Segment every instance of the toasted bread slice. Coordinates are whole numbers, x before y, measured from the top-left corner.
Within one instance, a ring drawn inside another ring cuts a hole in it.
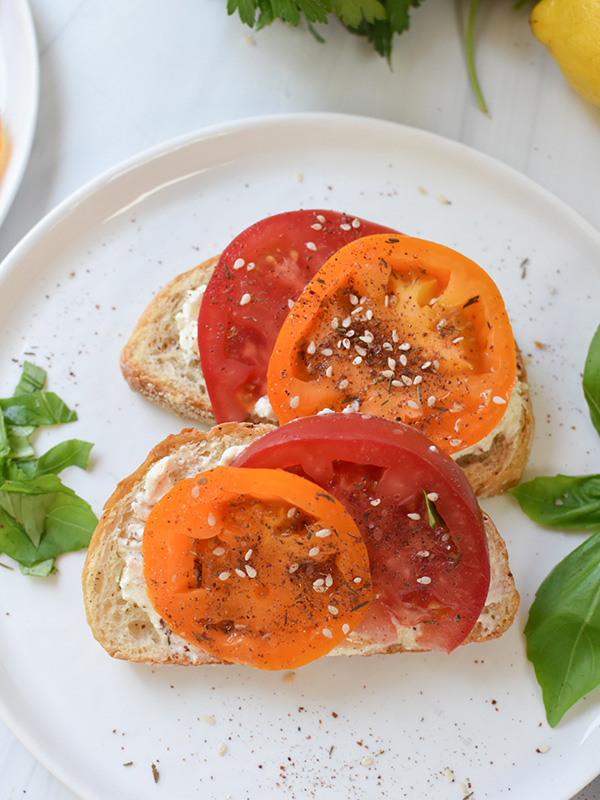
[[[171,281],[153,299],[139,320],[121,355],[121,370],[130,387],[166,409],[184,418],[212,423],[214,419],[200,364],[197,346],[194,338],[186,352],[180,343],[180,330],[177,324],[185,304],[193,296],[206,285],[218,260],[212,258]],[[517,348],[517,379],[512,397],[503,420],[484,440],[464,453],[458,452],[453,456],[466,473],[478,497],[494,496],[517,484],[521,478],[529,456],[533,434],[534,420],[525,366],[521,353]],[[249,421],[260,423],[274,423],[274,417],[253,413]]]
[[[214,419],[196,348],[195,358],[187,358],[180,344],[180,331],[178,325],[178,317],[190,295],[198,292],[207,284],[218,261],[215,257],[176,277],[158,292],[143,313],[122,352],[120,362],[122,373],[130,387],[165,409],[185,418],[205,422],[213,423]]]
[[[201,665],[221,662],[173,633],[153,609],[147,597],[142,567],[141,544],[145,523],[152,506],[178,481],[229,461],[244,447],[273,427],[243,423],[225,423],[206,432],[189,428],[169,437],[155,447],[137,470],[121,482],[107,502],[89,548],[83,572],[83,589],[87,619],[95,637],[111,656],[127,660],[155,664]],[[485,517],[492,576],[486,605],[467,642],[481,642],[498,637],[511,625],[519,604],[519,598],[509,566],[505,544],[490,519]],[[415,642],[419,629],[411,628],[401,632],[396,642],[385,645],[373,643],[353,633],[330,655],[370,655],[420,650]]]

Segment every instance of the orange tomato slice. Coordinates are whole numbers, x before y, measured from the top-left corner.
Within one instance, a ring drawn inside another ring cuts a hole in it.
[[[351,409],[413,425],[448,453],[455,453],[482,440],[503,418],[516,378],[516,349],[510,324],[499,290],[484,270],[460,253],[439,244],[418,239],[384,234],[362,238],[342,248],[320,269],[301,294],[280,330],[270,361],[267,380],[269,400],[280,423],[314,414],[326,408],[336,411]]]
[[[174,631],[189,642],[226,661],[271,670],[296,668],[329,653],[360,623],[371,601],[371,581],[367,550],[357,526],[342,504],[309,480],[281,470],[219,467],[178,483],[155,505],[146,523],[142,546],[147,592],[154,608]]]

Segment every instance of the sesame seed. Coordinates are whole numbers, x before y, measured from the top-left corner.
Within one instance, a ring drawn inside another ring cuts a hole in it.
[[[351,345],[350,339],[345,337],[342,341],[342,344],[345,349],[349,349]]]
[[[354,218],[351,223],[352,227],[356,229],[360,228],[361,224],[361,221],[359,220],[360,219]]]
[[[363,336],[359,337],[361,340],[368,344],[372,343],[374,340],[374,336],[370,331],[366,330]]]
[[[433,395],[432,395],[428,397],[427,401],[427,405],[431,407],[432,406],[434,405],[436,401],[436,397]]]
[[[433,445],[430,445],[429,447],[430,451],[434,452],[438,452],[438,450],[437,446]]]
[[[235,572],[239,577],[246,577],[246,574],[242,569],[237,568],[236,567]]]
[[[312,224],[310,227],[314,230],[322,230],[322,224],[317,222],[317,223]]]
[[[355,345],[355,350],[358,355],[362,356],[366,356],[368,351],[364,348],[359,345]]]
[[[417,553],[416,555],[423,558],[427,558],[430,554],[428,550],[422,550],[418,552]]]
[[[255,267],[257,265],[253,262],[249,262],[246,267],[247,272],[248,271],[252,271]]]
[[[333,577],[329,574],[328,574],[325,579],[325,586],[327,587],[331,587],[333,584]]]
[[[308,554],[310,557],[314,557],[318,555],[320,551],[321,550],[317,547],[314,547],[309,550]]]
[[[411,346],[410,343],[402,343],[399,347],[400,350],[406,351],[410,350]]]
[[[355,365],[360,365],[362,362],[362,358],[361,356],[357,356],[353,359],[352,363]]]
[[[381,375],[386,378],[392,378],[394,374],[394,371],[390,369],[386,369],[381,372]]]
[[[370,756],[365,756],[360,762],[362,766],[371,766],[373,762],[373,758]]]
[[[321,351],[322,353],[322,355],[327,357],[333,355],[333,350],[329,348],[325,348]]]
[[[243,258],[239,258],[234,262],[233,267],[234,270],[238,270],[244,267],[245,265],[245,261]]]
[[[421,515],[420,514],[415,512],[412,512],[407,514],[407,517],[412,520],[419,520],[421,519]]]
[[[227,746],[224,742],[220,742],[217,748],[217,753],[220,755],[224,755],[227,751]]]
[[[424,369],[428,369],[431,365],[431,361],[426,361],[421,365],[421,369],[426,370]]]
[[[257,574],[256,569],[251,566],[251,565],[247,564],[245,568],[247,574],[249,578],[255,578]]]
[[[293,518],[291,517],[295,516],[297,510],[295,507],[291,507],[287,512],[287,517],[289,518]]]
[[[290,408],[294,409],[299,407],[300,400],[299,396],[295,396],[290,399],[289,404]]]
[[[448,533],[446,533],[441,537],[443,542],[447,542],[450,538],[450,534]]]
[[[332,532],[331,529],[325,528],[318,530],[314,535],[318,538],[326,538],[331,535]]]
[[[191,495],[194,499],[198,498],[198,497],[200,493],[200,489],[198,485],[196,485],[192,487],[191,491]]]
[[[450,440],[450,445],[454,447],[456,447],[462,444],[462,440],[458,438],[455,438]]]
[[[223,571],[218,576],[221,581],[223,581],[227,580],[230,576],[230,572],[228,571]]]
[[[328,607],[328,611],[334,616],[338,614],[338,608],[332,605],[329,605]]]
[[[299,569],[299,564],[298,563],[294,563],[289,566],[288,571],[289,574],[292,574]]]
[[[392,370],[394,370],[396,366],[396,360],[390,357],[388,357],[387,361],[388,367]]]
[[[327,378],[328,376],[330,379],[333,375],[333,368],[332,366],[328,366],[325,373]]]
[[[416,375],[413,380],[413,384],[416,385],[420,384],[422,381],[422,376],[420,375]]]
[[[225,548],[220,546],[219,546],[212,551],[215,556],[221,556],[225,554]]]
[[[246,553],[244,557],[245,561],[247,561],[251,558],[253,551],[251,547]]]
[[[307,349],[307,353],[313,355],[316,351],[316,346],[314,341],[312,341],[308,344]]]
[[[344,379],[339,382],[339,389],[343,389],[342,390],[348,387],[349,385],[349,381],[346,379]]]
[[[389,295],[386,294],[384,297],[384,306],[387,307],[389,306]]]
[[[216,525],[216,520],[215,515],[211,512],[210,511],[207,517],[207,521],[208,525],[212,527]]]
[[[336,317],[331,321],[330,326],[330,327],[334,329],[338,329],[339,327],[339,319]]]
[[[294,306],[295,305],[295,301],[292,299],[288,299],[287,304],[289,309],[292,309]]]
[[[452,343],[456,344],[464,340],[464,336],[460,336],[455,338],[452,340]]]
[[[398,388],[396,387],[400,387],[404,386],[403,382],[399,380],[392,380],[392,386]]]
[[[346,231],[352,230],[351,229],[351,225],[346,223],[342,223],[340,226],[340,229]]]
[[[369,309],[365,312],[365,316],[368,321],[372,320],[373,316],[373,311],[370,309]]]
[[[211,715],[206,715],[202,717],[203,721],[210,725],[214,725],[215,723],[215,718]]]
[[[431,493],[427,493],[427,498],[432,502],[436,502],[439,498],[439,496],[437,492],[429,492]]]
[[[399,358],[399,360],[402,366],[407,366],[408,360],[405,354],[401,354]]]
[[[371,501],[370,500],[370,505],[376,507],[374,506],[378,506],[381,502],[381,498],[377,498]]]
[[[306,243],[307,250],[308,249],[312,251],[316,251],[317,249],[317,247],[315,243],[311,241],[310,241]]]
[[[384,342],[382,345],[382,349],[389,351],[393,350],[393,346],[392,344],[388,342]]]
[[[316,217],[319,222],[324,223],[326,222],[326,219],[324,215],[320,215],[320,214]]]
[[[353,294],[349,296],[350,303],[355,306],[359,304],[359,299],[355,294],[354,296]]]
[[[440,364],[439,360],[435,360],[432,362],[434,370],[438,370],[440,365]]]
[[[347,636],[350,631],[350,625],[346,623],[344,623],[342,627],[342,633]]]
[[[362,582],[362,578],[360,577],[355,577],[353,580],[354,583],[358,584]]]
[[[392,332],[392,340],[394,343],[398,343],[400,339],[399,335],[397,331],[398,330],[393,329]]]
[[[417,579],[417,583],[424,585],[427,585],[431,583],[431,578],[427,576],[424,576]]]
[[[251,302],[251,296],[249,293],[245,293],[242,297],[240,301],[240,306],[244,306],[249,303]]]
[[[352,322],[351,318],[350,317],[346,317],[342,322],[342,327],[347,328],[349,328]]]
[[[439,298],[438,297],[434,297],[429,301],[429,305],[432,306],[437,302]]]
[[[327,628],[323,628],[322,633],[326,638],[333,638],[333,634],[331,630]]]
[[[500,396],[493,396],[492,401],[496,404],[506,404],[506,399]]]
[[[407,406],[413,410],[419,410],[420,406],[419,405],[416,401],[412,400],[408,400],[407,402]]]
[[[403,375],[402,374],[401,379],[404,385],[409,386],[413,385],[413,380],[408,376],[407,375]]]

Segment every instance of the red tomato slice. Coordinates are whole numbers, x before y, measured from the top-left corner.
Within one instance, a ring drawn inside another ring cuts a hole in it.
[[[377,224],[334,211],[322,210],[302,210],[275,215],[254,224],[237,236],[223,252],[203,297],[198,322],[198,339],[201,366],[216,422],[243,421],[251,417],[256,401],[267,395],[266,376],[269,359],[279,330],[293,303],[309,281],[335,251],[359,237],[392,230]]]
[[[328,408],[339,412],[347,407],[413,425],[451,454],[482,440],[501,421],[511,395],[516,375],[516,346],[501,295],[491,278],[476,264],[455,251],[438,244],[404,236],[378,235],[357,240],[336,253],[305,288],[280,330],[268,369],[268,391],[271,405],[280,423]]]
[[[234,460],[235,467],[282,468],[309,478],[346,505],[361,531],[369,554],[373,585],[373,603],[357,632],[376,642],[396,642],[398,629],[422,624],[416,643],[421,648],[450,652],[467,638],[483,609],[489,588],[490,572],[486,538],[479,506],[462,470],[415,429],[384,419],[352,413],[342,414],[331,413],[295,420],[258,438]]]
[[[219,467],[176,484],[152,510],[146,524],[142,546],[147,591],[154,608],[181,637],[226,661],[272,670],[296,668],[326,654],[354,629],[366,612],[371,599],[371,584],[367,551],[358,528],[344,506],[312,482],[281,470],[256,470]]]

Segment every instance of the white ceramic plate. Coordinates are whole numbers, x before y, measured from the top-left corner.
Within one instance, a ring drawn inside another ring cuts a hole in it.
[[[34,28],[27,0],[1,0],[0,5],[0,119],[9,136],[11,149],[6,169],[0,180],[0,225],[8,212],[23,178],[29,158],[35,130],[38,108],[39,90],[38,53]]]
[[[238,232],[264,215],[300,207],[327,207],[348,211],[454,247],[485,266],[501,288],[529,367],[538,427],[528,474],[593,471],[600,443],[588,417],[579,385],[585,352],[598,322],[600,235],[570,209],[520,175],[479,154],[429,134],[378,121],[341,116],[302,115],[259,119],[208,130],[147,153],[85,187],[37,226],[9,256],[0,272],[0,360],[4,394],[12,388],[24,356],[49,370],[49,386],[78,408],[79,422],[44,435],[38,448],[71,435],[97,442],[92,470],[64,477],[99,510],[117,482],[141,462],[152,445],[184,424],[130,392],[119,375],[118,352],[154,291],[172,277],[218,251]],[[600,772],[600,692],[585,698],[553,731],[548,727],[532,669],[525,657],[522,631],[534,592],[546,574],[581,538],[539,530],[522,515],[510,496],[485,502],[507,541],[523,605],[515,625],[500,641],[458,649],[451,657],[435,654],[359,659],[324,659],[299,671],[290,683],[282,675],[239,668],[153,668],[111,660],[94,641],[85,624],[79,581],[83,553],[62,557],[58,577],[38,581],[4,569],[0,586],[0,708],[15,733],[48,768],[83,798],[308,798],[422,797],[458,800],[472,791],[476,798],[565,800]]]

